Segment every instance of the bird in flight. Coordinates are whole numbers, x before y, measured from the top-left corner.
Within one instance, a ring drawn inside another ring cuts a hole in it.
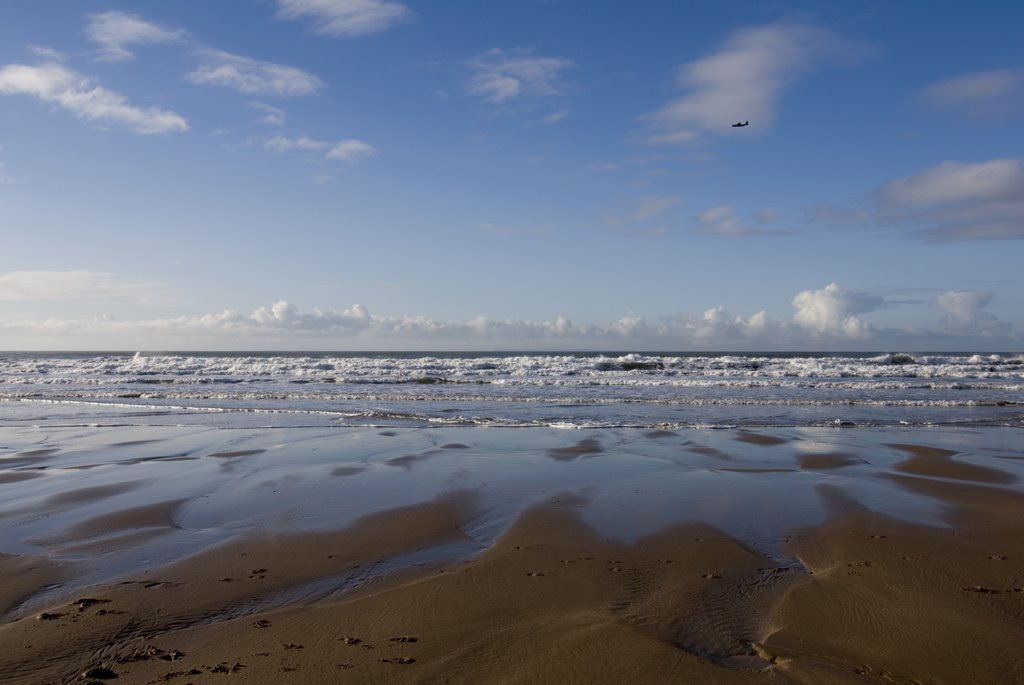
[[[732,125],[732,127],[744,127],[749,125],[749,121],[744,121],[746,122],[738,122]]]

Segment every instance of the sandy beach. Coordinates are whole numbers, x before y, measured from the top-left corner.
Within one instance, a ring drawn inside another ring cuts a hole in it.
[[[0,558],[0,681],[15,683],[624,683],[1024,683],[1024,488],[1024,458],[1016,429],[856,429],[524,431],[492,429],[217,430],[194,427],[22,428],[0,432],[0,526],[4,553]]]

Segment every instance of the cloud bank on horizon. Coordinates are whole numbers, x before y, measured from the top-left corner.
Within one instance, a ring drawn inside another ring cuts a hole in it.
[[[772,319],[763,310],[747,317],[733,315],[720,305],[709,308],[699,317],[683,314],[651,321],[631,313],[604,325],[576,324],[562,315],[550,321],[496,320],[480,315],[463,322],[442,321],[423,316],[392,317],[372,314],[360,303],[343,310],[303,311],[284,299],[246,314],[232,310],[188,316],[126,320],[104,317],[92,319],[0,321],[0,336],[56,350],[66,337],[94,341],[116,339],[133,348],[160,346],[217,347],[227,341],[241,349],[308,348],[335,350],[358,349],[431,349],[435,346],[469,349],[528,348],[548,350],[618,348],[673,350],[724,348],[731,349],[818,349],[834,345],[844,349],[876,349],[880,340],[916,345],[928,340],[935,349],[958,349],[980,336],[992,345],[1019,344],[1021,337],[988,310],[993,294],[975,291],[951,291],[935,294],[930,300],[939,313],[934,330],[896,329],[880,330],[864,318],[873,312],[898,305],[898,301],[873,293],[849,291],[832,282],[823,288],[800,291],[790,301],[794,311],[790,320]],[[153,307],[169,296],[161,284],[119,281],[110,274],[83,272],[21,272],[0,275],[0,302],[23,300],[105,300],[122,297]]]
[[[1024,62],[1012,52],[1024,7],[963,11],[928,7],[929,26],[955,28],[965,39],[953,45],[920,27],[923,9],[870,0],[855,13],[816,13],[791,0],[769,10],[747,0],[728,9],[594,7],[579,0],[455,7],[393,0],[294,0],[189,6],[162,0],[143,6],[123,0],[81,7],[43,0],[0,6],[0,222],[7,242],[0,256],[0,348],[152,346],[301,348],[454,347],[737,349],[1019,348],[1024,337],[1024,276],[1017,262],[1024,231]],[[302,311],[294,302],[371,302],[341,310]],[[948,58],[925,63],[915,57],[938,51]]]

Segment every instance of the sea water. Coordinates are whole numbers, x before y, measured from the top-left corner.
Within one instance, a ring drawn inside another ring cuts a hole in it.
[[[0,353],[0,425],[195,425],[223,427],[310,426],[414,427],[443,425],[578,428],[638,428],[856,426],[1024,426],[1024,356],[1019,354],[817,353],[592,354],[439,353],[137,353]]]

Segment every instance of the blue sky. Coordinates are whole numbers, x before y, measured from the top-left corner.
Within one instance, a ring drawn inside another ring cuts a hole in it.
[[[1008,2],[688,2],[268,0],[229,3],[8,0],[0,12],[0,349],[612,349],[616,350],[823,349],[1020,351],[1024,338],[1024,120],[1024,4]]]

